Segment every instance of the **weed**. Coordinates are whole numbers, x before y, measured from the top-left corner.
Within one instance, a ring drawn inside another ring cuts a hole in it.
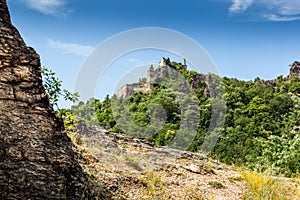
[[[152,172],[145,175],[145,177],[141,178],[140,182],[141,182],[144,187],[146,188],[147,194],[149,196],[153,196],[161,194],[163,194],[163,191],[164,183],[161,179],[160,175],[155,173],[156,172]]]
[[[75,145],[79,146],[83,145],[83,142],[81,136],[77,134],[72,132],[68,132],[68,135],[69,137]]]
[[[205,162],[204,165],[204,169],[207,173],[211,173],[215,174],[214,168],[213,164],[209,161],[207,162]]]
[[[177,174],[175,175],[181,176],[185,176],[185,173],[181,171],[177,171],[173,173]]]
[[[207,183],[213,187],[213,188],[217,189],[221,189],[226,188],[223,184],[217,181],[211,181]]]
[[[194,186],[190,187],[189,187],[185,189],[185,195],[186,199],[201,200],[207,199],[206,197],[205,199],[201,193],[201,190],[199,186],[192,185]]]
[[[240,181],[239,182],[243,180],[244,179],[240,176],[232,176],[234,177],[229,177],[228,180],[232,182],[236,181]]]
[[[143,171],[143,169],[141,168],[139,164],[134,157],[127,155],[126,154],[125,158],[127,165],[128,165],[138,171]]]

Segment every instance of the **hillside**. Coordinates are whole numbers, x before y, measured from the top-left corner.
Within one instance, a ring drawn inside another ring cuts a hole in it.
[[[101,199],[128,199],[132,200],[136,199],[186,199],[188,200],[205,199],[223,200],[248,199],[288,199],[295,200],[300,199],[300,179],[284,179],[272,178],[266,175],[258,174],[250,172],[244,169],[225,165],[216,160],[209,158],[203,154],[177,150],[166,147],[156,147],[144,140],[135,138],[121,133],[114,133],[93,125],[87,125],[80,119],[76,129],[69,130],[69,135],[73,140],[79,150],[80,158],[80,162],[85,171],[90,175],[89,181],[94,195]],[[252,188],[254,184],[258,188]]]
[[[137,139],[124,134],[113,133],[96,126],[85,125],[84,122],[80,122],[77,134],[77,141],[80,138],[83,149],[89,160],[85,164],[87,171],[95,176],[98,184],[102,185],[106,189],[102,192],[106,194],[108,199],[199,199],[206,198],[235,200],[233,199],[240,199],[243,189],[243,183],[238,180],[239,175],[229,167],[214,160],[208,158],[203,154],[187,152],[164,147],[155,147],[145,140]]]
[[[107,97],[102,101],[91,99],[86,103],[81,103],[71,109],[74,115],[82,117],[91,125],[81,125],[77,134],[73,135],[77,141],[81,141],[81,147],[90,162],[86,161],[84,165],[86,170],[103,189],[100,194],[108,199],[292,199],[300,199],[299,171],[300,155],[299,113],[300,100],[299,96],[300,90],[300,67],[299,62],[294,62],[291,66],[290,74],[286,77],[280,76],[273,80],[262,80],[257,78],[253,81],[243,81],[233,78],[219,77],[212,74],[206,75],[187,70],[185,66],[163,58],[155,71],[151,65],[146,78],[140,79],[139,83],[124,86],[119,92],[118,96]],[[214,139],[216,131],[221,131],[217,142],[208,156],[201,153],[203,144],[211,122],[215,124],[213,116],[213,108],[219,116],[224,116],[225,120],[222,127],[217,127],[207,134]],[[178,141],[186,142],[185,138],[194,137],[187,151],[177,149],[183,146],[174,146],[173,141],[177,134],[185,134]],[[189,83],[184,85],[175,81],[182,76]],[[191,128],[197,122],[197,132],[189,128],[182,132],[182,127]],[[197,115],[198,108],[200,112],[199,121],[189,121]],[[172,74],[164,82],[162,74]],[[188,85],[192,88],[193,94],[187,92]],[[182,104],[189,108],[182,111]],[[161,123],[153,125],[153,119]],[[197,96],[192,99],[185,96]],[[98,128],[99,124],[106,129]],[[157,73],[151,77],[151,72]],[[167,69],[166,64],[172,68]],[[283,176],[296,178],[283,178]]]
[[[246,166],[251,169],[257,169],[261,171],[272,169],[272,174],[289,177],[295,177],[299,173],[300,163],[300,134],[299,130],[300,124],[300,67],[299,62],[295,62],[291,65],[290,74],[286,76],[279,76],[273,80],[263,80],[259,78],[248,81],[239,80],[235,78],[221,77],[211,74],[205,75],[189,70],[180,63],[171,62],[168,58],[163,65],[159,65],[158,70],[163,72],[163,68],[172,76],[166,76],[164,81],[160,75],[154,82],[149,82],[149,71],[147,77],[140,80],[145,81],[133,85],[138,85],[135,91],[125,93],[121,89],[121,98],[116,96],[107,97],[102,101],[92,99],[86,103],[82,102],[78,105],[71,108],[73,114],[86,120],[90,124],[99,125],[114,132],[123,132],[134,137],[147,139],[152,145],[162,146],[173,145],[173,147],[194,152],[209,152],[210,156],[228,164]],[[148,90],[141,91],[144,87]],[[147,89],[150,84],[151,90]]]

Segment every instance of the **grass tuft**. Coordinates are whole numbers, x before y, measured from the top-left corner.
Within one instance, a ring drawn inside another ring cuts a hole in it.
[[[211,181],[207,183],[213,187],[213,188],[217,189],[221,189],[226,188],[223,184],[217,181]]]
[[[243,196],[244,199],[248,199],[271,200],[293,200],[300,199],[299,197],[300,195],[299,190],[295,184],[291,184],[291,182],[285,179],[275,178],[268,175],[259,173],[256,171],[249,171],[247,170],[240,173],[243,179],[246,183],[246,187],[247,189]]]

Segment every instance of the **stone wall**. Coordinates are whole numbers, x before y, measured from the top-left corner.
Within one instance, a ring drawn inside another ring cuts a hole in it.
[[[84,195],[84,191],[86,186],[86,177],[77,161],[77,157],[73,150],[73,146],[71,141],[65,133],[62,120],[56,116],[49,104],[48,98],[42,85],[39,56],[34,49],[27,47],[16,28],[12,25],[6,2],[5,0],[0,0],[0,145],[0,199],[80,199]]]
[[[154,85],[158,83],[160,78],[164,79],[173,75],[176,73],[180,73],[166,64],[166,59],[162,58],[157,68],[158,69],[154,69],[153,65],[151,65],[147,73],[146,82],[144,85],[134,84],[127,84],[123,86],[118,90],[118,94],[116,95],[120,98],[124,98],[125,99],[129,97],[134,92],[150,92]]]

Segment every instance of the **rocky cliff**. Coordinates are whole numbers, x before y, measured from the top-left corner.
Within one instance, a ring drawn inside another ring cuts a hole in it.
[[[83,195],[86,184],[86,179],[78,162],[74,152],[72,143],[65,133],[61,119],[57,118],[55,113],[49,105],[48,98],[42,85],[42,81],[40,69],[40,60],[38,54],[31,48],[26,46],[18,31],[11,23],[6,0],[0,0],[0,145],[0,199],[80,199]]]
[[[288,74],[288,79],[292,79],[294,77],[300,77],[300,63],[299,61],[295,61],[291,66],[289,76]]]

